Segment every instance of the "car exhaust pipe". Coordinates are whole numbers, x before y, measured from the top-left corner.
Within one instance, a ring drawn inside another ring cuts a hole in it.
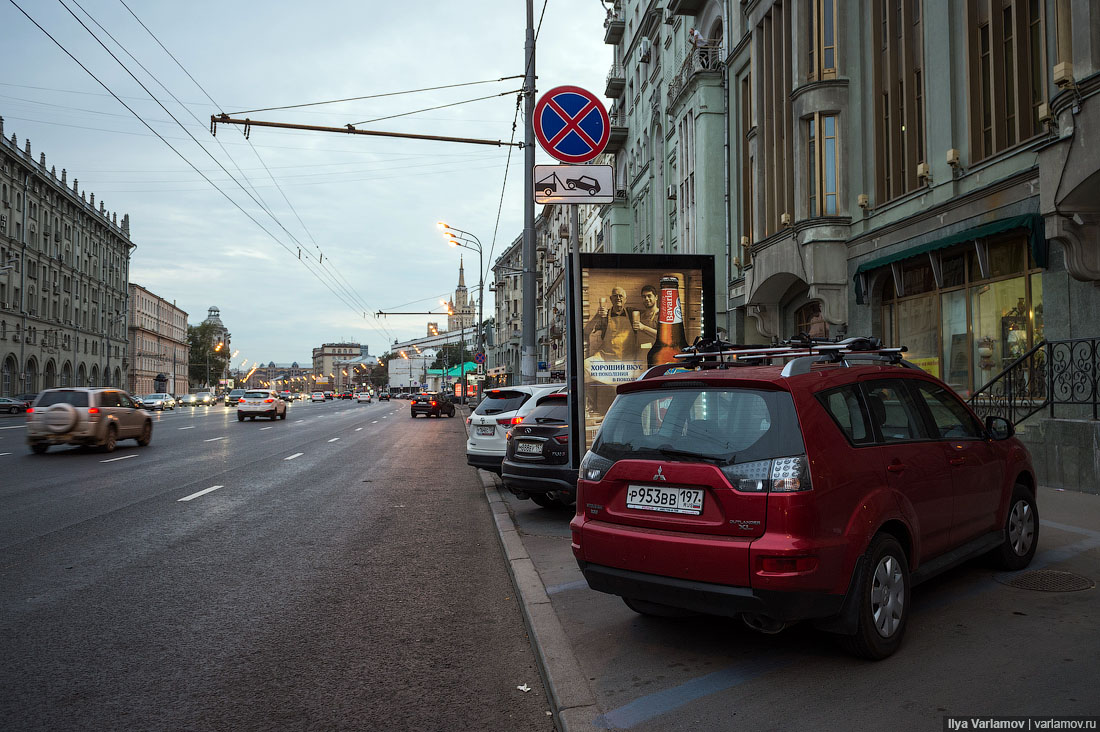
[[[765,634],[777,634],[786,628],[789,624],[770,617],[753,613],[742,613],[741,617],[744,623],[752,629]]]

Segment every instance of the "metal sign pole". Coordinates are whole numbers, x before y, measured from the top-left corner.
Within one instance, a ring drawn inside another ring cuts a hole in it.
[[[567,325],[569,334],[568,351],[570,356],[569,385],[571,424],[571,449],[572,467],[579,467],[583,449],[586,442],[585,399],[583,369],[584,359],[581,280],[580,263],[579,220],[577,204],[569,204],[570,218],[569,224],[570,240],[569,273],[570,285],[567,291],[570,295]]]

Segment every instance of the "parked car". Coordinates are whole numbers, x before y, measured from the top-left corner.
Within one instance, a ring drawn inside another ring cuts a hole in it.
[[[355,394],[355,396],[357,403],[361,403],[365,402],[369,404],[373,401],[370,393],[363,391]]]
[[[25,407],[30,407],[36,399],[38,397],[38,393],[25,393],[23,394],[19,394],[14,397],[16,399],[22,400]]]
[[[390,401],[391,397],[390,392],[380,392],[378,397],[379,401]]]
[[[244,396],[246,390],[242,389],[233,389],[226,394],[224,400],[225,407],[237,407],[241,398]]]
[[[237,406],[237,413],[238,421],[244,421],[246,417],[254,420],[260,416],[268,417],[273,421],[277,419],[286,419],[288,407],[287,403],[276,391],[268,389],[254,389],[245,391]]]
[[[455,406],[446,395],[436,392],[429,392],[417,396],[410,404],[410,416],[414,418],[421,414],[427,417],[441,417],[445,414],[449,417],[454,417],[456,412]]]
[[[466,421],[470,428],[466,448],[467,464],[501,474],[501,462],[506,452],[505,434],[510,427],[522,419],[518,414],[519,410],[532,399],[545,394],[562,390],[566,386],[559,383],[511,386],[486,391],[482,401]],[[530,408],[536,404],[531,402]]]
[[[174,410],[176,403],[172,395],[164,393],[155,393],[146,395],[141,398],[142,404],[145,409],[152,410]]]
[[[567,392],[557,392],[538,397],[533,408],[522,417],[522,422],[513,426],[506,434],[506,453],[501,466],[503,484],[517,497],[530,499],[538,505],[546,508],[572,505],[576,499],[577,468],[571,466],[569,442],[570,424]]]
[[[772,633],[803,619],[843,636],[846,647],[859,656],[879,660],[897,651],[909,621],[912,586],[969,558],[989,554],[1003,569],[1020,570],[1035,554],[1039,532],[1034,473],[1028,452],[1006,419],[991,416],[983,423],[946,384],[902,359],[900,349],[885,349],[870,339],[851,339],[831,346],[788,346],[780,357],[788,363],[769,365],[776,355],[739,351],[735,362],[717,363],[723,357],[713,351],[686,362],[655,367],[637,381],[622,385],[581,465],[576,514],[571,524],[573,551],[590,588],[620,596],[636,612],[660,617],[689,611],[741,617],[753,628]]]
[[[199,403],[197,395],[193,394],[180,395],[178,402],[181,407],[187,406],[192,407],[198,406]]]
[[[21,399],[9,397],[0,397],[0,413],[4,413],[15,414],[26,411],[27,407],[26,403]]]
[[[100,446],[107,452],[113,451],[119,439],[135,439],[140,446],[148,446],[152,436],[152,419],[125,391],[107,388],[57,388],[43,391],[27,411],[26,422],[27,442],[33,452],[39,454],[45,453],[53,444],[68,444]]]
[[[325,397],[323,392],[318,391],[311,394],[311,402],[325,402]]]
[[[217,402],[217,397],[211,392],[198,392],[194,395],[196,398],[196,406],[206,406],[215,405]]]

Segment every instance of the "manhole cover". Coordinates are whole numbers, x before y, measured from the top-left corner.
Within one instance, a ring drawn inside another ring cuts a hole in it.
[[[1051,592],[1072,592],[1090,589],[1094,587],[1094,582],[1087,578],[1079,575],[1067,572],[1050,570],[1037,570],[1021,574],[998,576],[998,581],[1004,584],[1021,589]]]

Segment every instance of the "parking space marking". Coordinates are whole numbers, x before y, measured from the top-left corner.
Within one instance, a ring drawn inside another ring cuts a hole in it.
[[[286,460],[292,460],[304,454],[304,453],[299,452],[285,458],[283,459]]]
[[[333,438],[327,441],[330,443],[340,440],[342,438],[336,437],[338,438]]]
[[[220,485],[216,485],[198,492],[188,496],[178,499],[179,502],[186,502],[203,495],[219,489],[224,486]]]
[[[137,454],[128,455],[99,461],[102,463],[107,463],[122,460],[133,458],[137,457]]]
[[[180,430],[184,430],[193,429],[196,427],[193,425],[191,426],[189,426],[178,428]]]
[[[227,438],[224,436],[214,438],[206,439],[205,438],[204,442],[208,442],[222,440]]]

